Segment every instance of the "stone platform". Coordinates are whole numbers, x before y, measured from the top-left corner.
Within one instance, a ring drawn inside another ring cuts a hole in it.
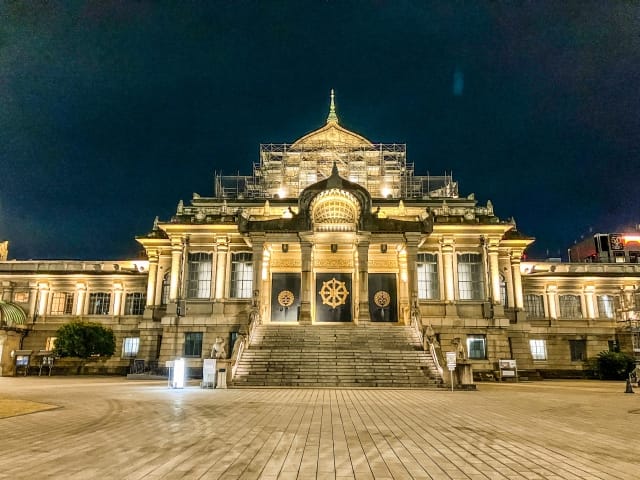
[[[194,385],[182,390],[168,390],[165,382],[132,382],[122,378],[28,377],[24,378],[0,378],[0,396],[60,406],[54,410],[0,419],[1,434],[0,479],[296,479],[637,479],[640,438],[640,393],[624,394],[625,382],[553,381],[514,384],[480,383],[476,392],[391,389],[272,389],[203,390]]]

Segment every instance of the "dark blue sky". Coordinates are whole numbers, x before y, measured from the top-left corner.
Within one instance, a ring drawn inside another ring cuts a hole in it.
[[[81,2],[0,2],[0,239],[10,239],[10,258],[112,259],[133,256],[139,250],[133,236],[148,232],[156,215],[168,220],[179,199],[189,200],[193,192],[211,195],[214,170],[250,172],[261,142],[288,143],[325,123],[329,90],[335,87],[341,123],[375,142],[404,143],[418,174],[453,172],[463,196],[473,192],[482,204],[491,199],[500,218],[515,217],[520,230],[538,239],[530,253],[534,256],[557,255],[590,229],[609,232],[640,222],[640,28],[640,5],[632,1],[516,2],[289,1],[168,2],[122,1]]]

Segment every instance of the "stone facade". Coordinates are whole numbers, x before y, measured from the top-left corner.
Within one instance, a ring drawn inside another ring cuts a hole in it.
[[[443,351],[459,350],[477,372],[495,373],[498,359],[514,359],[527,375],[558,376],[583,375],[586,359],[616,346],[630,352],[639,349],[633,333],[637,332],[636,293],[640,280],[638,265],[567,264],[522,262],[523,251],[535,240],[518,231],[514,221],[497,218],[490,201],[480,204],[472,193],[461,197],[451,176],[429,177],[415,175],[403,144],[375,144],[339,125],[333,98],[326,125],[291,144],[262,144],[260,160],[251,176],[216,176],[215,193],[208,198],[195,193],[189,203],[179,201],[175,215],[165,221],[156,220],[150,233],[136,238],[149,256],[146,262],[0,262],[0,286],[3,301],[17,303],[27,314],[20,349],[45,350],[57,327],[73,318],[100,321],[115,329],[119,351],[101,367],[110,372],[126,370],[133,357],[160,364],[182,356],[196,372],[210,355],[217,338],[225,340],[227,353],[233,351],[236,340],[247,334],[251,322],[309,325],[338,322],[368,325],[380,322],[415,326],[431,332]]]

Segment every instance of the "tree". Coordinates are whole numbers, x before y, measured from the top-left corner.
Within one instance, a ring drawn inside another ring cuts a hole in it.
[[[90,357],[109,357],[113,355],[115,351],[115,337],[113,330],[95,322],[71,322],[57,329],[56,335],[57,337],[54,350],[54,354],[60,357],[76,357],[81,359],[82,363],[78,368],[78,373],[81,373],[82,369]]]
[[[616,352],[604,351],[599,353],[596,359],[596,372],[600,379],[611,380],[624,380],[635,367],[635,360],[633,356],[623,352]]]

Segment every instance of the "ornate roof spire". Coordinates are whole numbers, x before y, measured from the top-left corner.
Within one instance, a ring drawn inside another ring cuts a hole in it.
[[[330,102],[330,109],[329,114],[327,118],[327,123],[338,123],[338,118],[336,113],[335,102],[335,96],[334,89],[331,89]]]

